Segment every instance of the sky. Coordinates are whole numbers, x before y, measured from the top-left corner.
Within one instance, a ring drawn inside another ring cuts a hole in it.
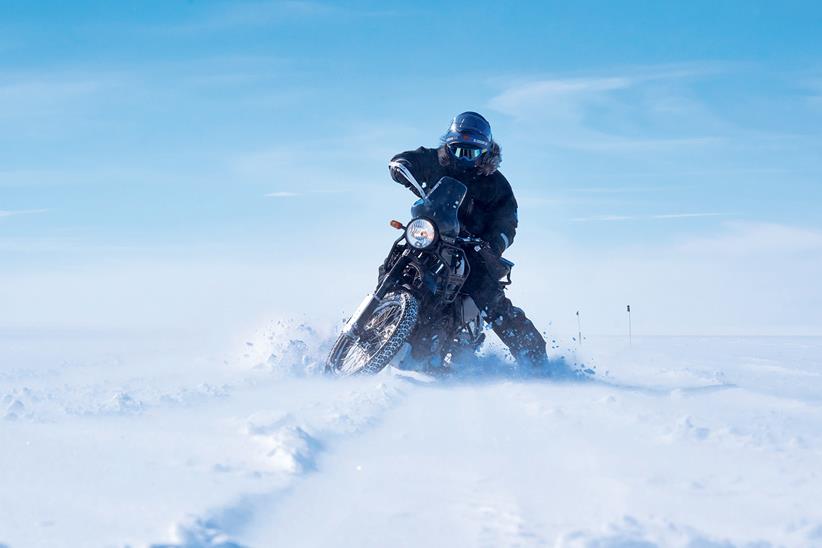
[[[371,286],[375,269],[395,236],[386,221],[406,218],[411,196],[387,177],[386,161],[398,151],[435,144],[456,112],[476,109],[488,118],[504,153],[502,167],[520,203],[520,231],[508,256],[517,263],[511,295],[547,330],[573,331],[579,309],[593,333],[623,333],[625,304],[632,302],[640,334],[822,334],[822,55],[822,8],[816,2],[403,2],[220,1],[214,2],[29,2],[0,0],[0,327],[11,329],[243,322],[276,315],[341,318]]]

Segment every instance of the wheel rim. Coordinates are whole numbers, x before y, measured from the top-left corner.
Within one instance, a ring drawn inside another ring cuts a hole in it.
[[[398,300],[392,299],[379,305],[363,329],[363,336],[359,337],[351,342],[344,351],[339,362],[339,372],[346,374],[352,374],[361,370],[376,356],[396,330],[403,313],[403,306]]]

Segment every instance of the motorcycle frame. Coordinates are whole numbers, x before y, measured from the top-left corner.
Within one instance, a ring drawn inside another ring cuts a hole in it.
[[[440,304],[448,305],[453,303],[469,276],[471,268],[464,251],[459,247],[451,244],[439,236],[433,245],[423,249],[414,249],[409,245],[399,246],[405,239],[404,234],[395,241],[389,253],[389,258],[399,247],[404,247],[403,251],[383,277],[368,301],[363,303],[345,327],[343,332],[353,337],[361,336],[360,318],[368,318],[382,301],[386,294],[399,287],[406,289],[418,298],[423,308],[428,308],[441,293],[446,293]],[[454,267],[444,255],[445,250],[453,256],[458,253],[464,268],[463,274],[457,274]],[[432,273],[424,263],[432,258],[438,259],[440,266]],[[410,280],[404,275],[409,267],[415,271]]]

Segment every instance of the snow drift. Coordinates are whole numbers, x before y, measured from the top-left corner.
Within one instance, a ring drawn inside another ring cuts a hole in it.
[[[6,365],[0,374],[0,465],[5,483],[0,495],[0,542],[10,546],[119,545],[194,546],[627,546],[822,545],[822,511],[817,503],[822,487],[817,465],[822,454],[822,340],[815,338],[646,338],[629,345],[619,339],[554,339],[552,351],[555,362],[597,369],[592,381],[567,382],[522,375],[495,346],[455,376],[434,379],[420,373],[386,370],[377,376],[331,380],[318,373],[336,327],[272,321],[225,354],[195,344],[188,351],[168,352],[175,344],[159,346],[156,354],[144,351],[144,340],[109,342],[91,334],[88,345],[56,351],[47,342],[7,338],[0,357]]]

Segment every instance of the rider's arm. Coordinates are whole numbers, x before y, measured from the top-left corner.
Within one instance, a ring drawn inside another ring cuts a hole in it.
[[[497,175],[500,179],[497,184],[500,191],[493,207],[494,214],[492,220],[483,237],[499,255],[512,245],[515,237],[518,224],[517,203],[509,184],[502,174],[497,171]]]
[[[390,162],[398,162],[403,164],[419,182],[428,181],[428,171],[427,167],[428,161],[426,148],[421,147],[412,151],[408,151],[395,155]],[[389,166],[390,174],[393,180],[407,187],[419,196],[417,189],[405,178],[399,170]]]

